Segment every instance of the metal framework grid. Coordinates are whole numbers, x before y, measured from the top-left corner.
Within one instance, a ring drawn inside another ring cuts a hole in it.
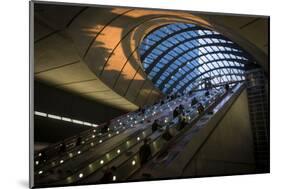
[[[176,23],[162,26],[154,30],[145,37],[139,49],[140,54],[144,70],[155,85],[158,88],[165,94],[188,91],[196,89],[200,89],[203,87],[202,80],[209,78],[213,85],[221,85],[227,83],[231,83],[244,81],[245,64],[248,64],[252,62],[251,56],[246,52],[242,50],[239,46],[222,35],[215,31],[192,24]]]

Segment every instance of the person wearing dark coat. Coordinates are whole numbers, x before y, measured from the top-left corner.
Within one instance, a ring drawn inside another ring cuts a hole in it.
[[[107,133],[109,128],[110,122],[109,120],[107,123],[106,121],[106,124],[102,127],[101,132],[103,133]]]
[[[141,165],[142,165],[148,161],[151,155],[151,151],[150,146],[148,143],[148,139],[144,139],[144,143],[140,148],[139,152],[140,160]]]
[[[81,145],[82,141],[82,139],[80,135],[77,139],[76,143],[76,147],[77,146]]]
[[[198,101],[196,97],[195,96],[192,100],[191,105],[193,106],[198,103]]]
[[[228,93],[229,89],[229,84],[225,84],[225,89]]]
[[[152,132],[155,132],[160,126],[158,122],[158,120],[154,120],[153,124],[152,125]]]
[[[199,114],[203,113],[204,109],[203,105],[201,104],[203,103],[199,103],[198,108],[197,106],[197,110]]]
[[[176,107],[173,112],[173,118],[176,118],[179,114],[179,109],[180,108]]]
[[[172,134],[171,134],[169,126],[166,126],[165,132],[163,133],[162,137],[166,140],[168,141],[169,140],[172,138]]]
[[[184,111],[184,107],[181,103],[179,106],[179,111],[182,113]]]
[[[66,152],[66,145],[64,141],[60,146],[59,152],[62,153]]]
[[[185,116],[182,114],[181,113],[179,125],[179,129],[177,130],[180,130],[184,128],[187,124],[188,123],[186,117],[187,116]]]

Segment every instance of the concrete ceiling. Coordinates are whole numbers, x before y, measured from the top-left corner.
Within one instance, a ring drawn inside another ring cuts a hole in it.
[[[35,79],[48,83],[56,87],[61,88],[85,97],[100,101],[113,106],[130,111],[138,108],[136,107],[152,103],[162,95],[160,91],[154,87],[152,82],[148,79],[142,67],[139,57],[138,47],[146,34],[158,26],[169,23],[177,22],[196,23],[217,30],[236,42],[251,54],[256,55],[257,62],[261,64],[265,69],[268,65],[267,58],[268,51],[267,30],[268,19],[264,18],[240,17],[230,16],[230,17],[173,11],[152,10],[148,10],[128,8],[112,8],[73,6],[43,5],[45,4],[35,4],[34,32],[34,63]]]

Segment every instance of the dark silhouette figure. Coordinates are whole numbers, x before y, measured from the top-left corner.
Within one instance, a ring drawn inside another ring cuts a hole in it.
[[[209,91],[206,91],[205,94],[206,97],[210,95]]]
[[[199,104],[197,108],[198,113],[200,114],[204,112],[204,108],[202,104],[203,103],[199,103]]]
[[[181,114],[184,110],[184,107],[181,103],[179,106],[179,111]]]
[[[154,120],[153,124],[152,125],[152,132],[155,132],[160,126],[158,122],[158,120]]]
[[[113,178],[114,175],[116,171],[116,167],[114,166],[109,169],[105,169],[107,170],[105,171],[103,176],[100,181],[102,183],[106,183],[114,181]]]
[[[186,117],[183,115],[180,116],[179,129],[177,130],[180,130],[184,128],[187,124],[188,123]]]
[[[212,88],[212,84],[210,80],[208,79],[207,78],[204,82],[205,86],[205,89],[211,89]]]
[[[64,141],[60,146],[59,152],[62,153],[66,152],[66,145]]]
[[[176,107],[173,112],[173,118],[175,118],[179,115],[180,111],[179,112],[179,107]]]
[[[81,145],[82,141],[82,139],[80,135],[77,139],[76,143],[76,147],[77,146]]]
[[[102,127],[101,132],[103,133],[107,133],[109,128],[110,122],[109,120],[107,123],[106,121],[106,124]]]
[[[181,103],[179,106],[180,111],[183,111],[184,109],[183,105]]]
[[[150,146],[148,143],[148,139],[144,139],[144,143],[142,147],[141,145],[139,152],[140,160],[141,165],[142,165],[148,161],[151,155],[151,151]]]
[[[168,141],[169,140],[172,138],[172,134],[171,134],[169,126],[167,126],[164,133],[163,133],[162,137],[166,140]]]
[[[229,84],[225,84],[225,89],[228,93],[229,89]]]
[[[196,97],[195,96],[192,100],[191,105],[193,106],[198,103],[198,101]]]

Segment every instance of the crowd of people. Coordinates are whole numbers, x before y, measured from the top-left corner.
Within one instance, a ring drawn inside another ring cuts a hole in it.
[[[178,123],[176,127],[172,128],[169,125],[171,124],[166,124],[162,122],[158,119],[155,119],[151,125],[151,129],[152,133],[157,132],[155,131],[159,130],[163,131],[161,135],[164,140],[169,141],[173,138],[174,128],[179,131],[187,127],[190,123],[190,118],[186,115],[185,105],[181,104],[174,108],[172,114],[173,119],[178,119]],[[139,148],[139,152],[140,164],[142,166],[150,160],[152,156],[152,151],[150,145],[150,139],[146,137],[143,141],[143,145]],[[108,167],[106,168],[102,177],[100,180],[101,183],[113,182],[116,178],[115,177],[116,167],[112,167]],[[202,114],[205,110],[203,104],[196,97],[192,97],[191,104],[192,108],[197,108],[198,114]],[[181,96],[181,94],[172,94],[167,96],[158,102],[160,105],[164,105],[164,104]],[[104,134],[108,132],[112,121],[108,121],[107,123],[100,127],[100,132]],[[64,153],[68,150],[65,142],[62,142],[59,147],[59,153]],[[80,146],[82,143],[82,136],[77,136],[75,146]],[[148,107],[140,107],[138,111],[139,112],[144,115]],[[41,161],[46,160],[47,156],[43,151],[41,155]],[[227,83],[224,88],[227,92],[231,90]],[[209,89],[204,94],[207,98],[210,94]],[[192,91],[188,92],[188,94],[191,98],[192,94]],[[206,86],[210,86],[210,83],[206,83]]]

